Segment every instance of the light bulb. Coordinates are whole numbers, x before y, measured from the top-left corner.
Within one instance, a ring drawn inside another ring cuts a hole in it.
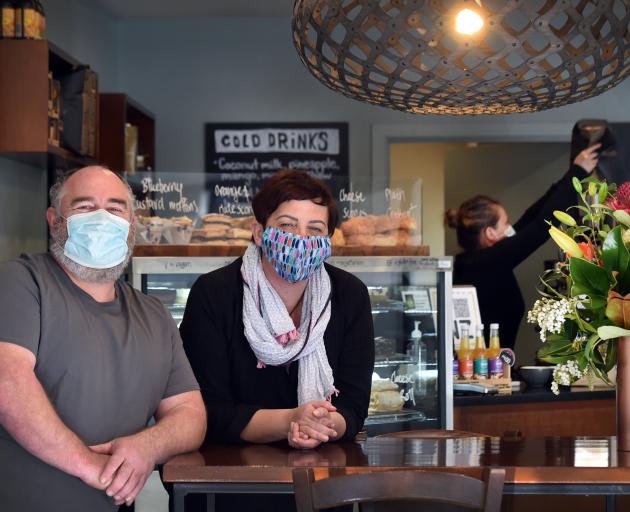
[[[455,28],[457,32],[467,35],[471,35],[479,31],[483,26],[484,22],[480,15],[468,8],[462,10],[457,14],[455,22]]]

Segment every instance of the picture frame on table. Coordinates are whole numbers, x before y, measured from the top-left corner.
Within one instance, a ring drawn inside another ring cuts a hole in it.
[[[455,350],[458,350],[463,327],[467,327],[469,330],[475,326],[481,324],[481,318],[476,289],[474,286],[464,285],[457,285],[452,287],[453,326],[453,338]]]
[[[409,288],[401,291],[401,295],[405,311],[421,313],[430,313],[432,310],[432,306],[430,296],[429,288]]]
[[[435,311],[435,303],[436,297],[432,299],[431,287],[407,286],[400,289],[403,309],[407,317],[412,320],[419,320],[421,323],[421,332],[428,334],[434,334],[437,326],[437,315]]]

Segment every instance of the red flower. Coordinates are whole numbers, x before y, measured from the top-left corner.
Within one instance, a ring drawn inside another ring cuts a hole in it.
[[[585,259],[589,261],[593,260],[595,255],[594,253],[594,249],[591,243],[589,242],[580,242],[582,243],[578,243],[578,245],[582,251]]]
[[[616,210],[624,210],[630,214],[630,182],[625,182],[619,186],[615,195],[613,199],[609,202],[609,206]]]

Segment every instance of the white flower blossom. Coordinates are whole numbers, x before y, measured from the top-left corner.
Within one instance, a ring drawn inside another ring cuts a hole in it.
[[[571,312],[573,305],[571,300],[564,298],[557,300],[547,298],[543,298],[536,301],[532,309],[528,312],[527,319],[528,323],[537,324],[540,328],[540,338],[542,342],[546,342],[546,333],[559,333],[564,323],[566,315]]]
[[[584,370],[580,370],[576,360],[570,360],[563,364],[559,364],[554,368],[553,375],[553,380],[551,387],[552,392],[557,395],[559,394],[559,386],[570,386],[572,383],[589,374],[589,367],[587,366]]]

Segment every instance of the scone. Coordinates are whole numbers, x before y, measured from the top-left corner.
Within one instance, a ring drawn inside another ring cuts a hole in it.
[[[210,214],[202,215],[201,219],[204,225],[207,224],[222,224],[227,226],[232,227],[232,217],[226,215],[215,213],[208,213]]]
[[[227,238],[231,241],[242,241],[245,243],[236,245],[247,245],[251,239],[252,233],[250,230],[237,228],[231,228],[227,233]]]
[[[231,217],[231,224],[234,229],[235,228],[247,230],[251,232],[251,224],[256,221],[254,216],[245,216],[243,217]]]
[[[223,238],[227,237],[228,232],[232,229],[230,226],[223,224],[207,224],[201,228],[193,230],[192,237],[211,239],[209,238]]]
[[[358,216],[350,218],[341,224],[340,228],[344,235],[346,237],[354,235],[373,235],[376,231],[376,217],[372,215],[366,216]]]
[[[346,235],[344,237],[346,246],[369,246],[373,245],[373,235]]]
[[[333,246],[344,246],[345,244],[345,238],[343,232],[339,229],[336,228],[331,238],[331,242]]]
[[[378,216],[375,216],[375,225],[376,233],[388,233],[398,229],[400,223],[398,218],[394,216],[386,215],[382,215]]]

